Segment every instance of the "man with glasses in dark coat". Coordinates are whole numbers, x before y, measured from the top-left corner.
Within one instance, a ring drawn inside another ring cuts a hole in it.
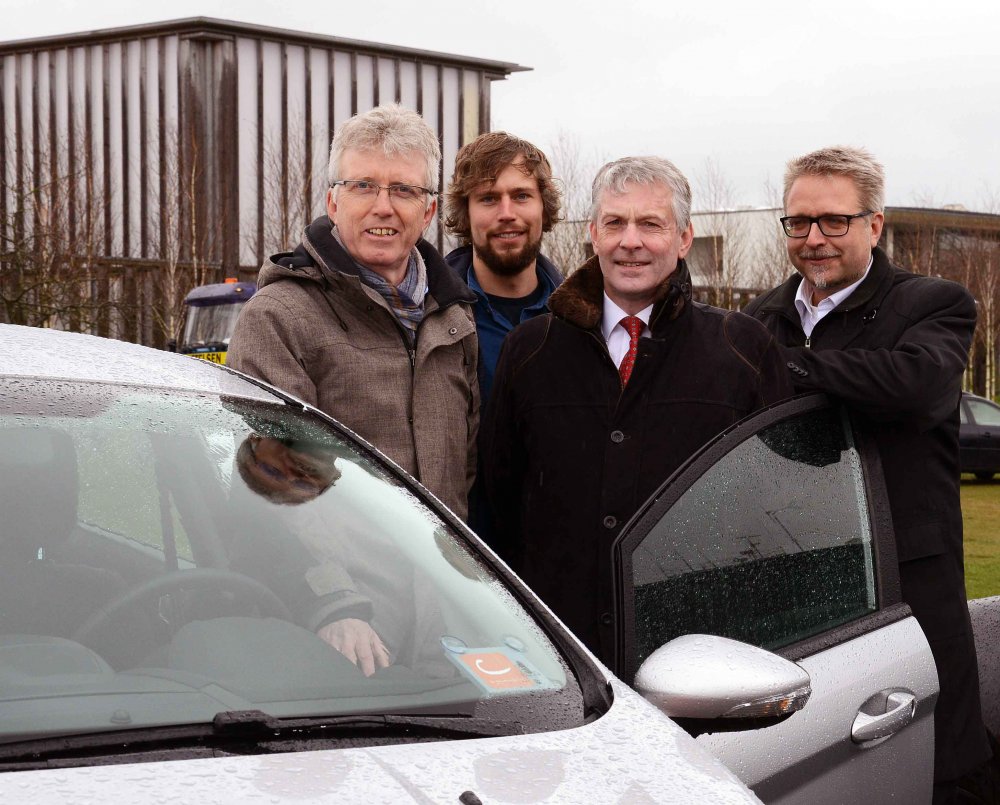
[[[823,391],[842,399],[852,411],[856,425],[868,433],[879,447],[896,538],[902,595],[928,638],[940,679],[940,695],[935,714],[935,802],[996,801],[987,793],[985,799],[957,800],[959,787],[981,793],[991,785],[990,746],[981,715],[977,659],[965,595],[958,459],[959,400],[976,321],[975,301],[964,287],[944,279],[916,276],[893,265],[878,244],[883,228],[884,176],[882,166],[865,150],[832,146],[790,161],[785,174],[783,226],[788,254],[799,275],[752,301],[746,312],[762,321],[779,341],[796,392]]]

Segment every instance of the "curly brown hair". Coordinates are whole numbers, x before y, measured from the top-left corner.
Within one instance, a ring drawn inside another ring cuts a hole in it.
[[[471,230],[468,212],[468,200],[473,189],[485,181],[493,181],[509,165],[515,164],[528,176],[533,176],[537,181],[543,205],[542,231],[547,233],[559,219],[561,196],[554,180],[549,160],[541,150],[527,141],[501,131],[484,133],[461,148],[456,157],[454,172],[446,196],[446,211],[445,226],[464,244],[471,243]]]

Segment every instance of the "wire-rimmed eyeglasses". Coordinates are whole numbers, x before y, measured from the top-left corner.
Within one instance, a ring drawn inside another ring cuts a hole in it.
[[[855,214],[849,215],[831,214],[814,217],[808,216],[786,216],[779,219],[787,238],[805,238],[809,235],[811,228],[814,223],[818,226],[821,233],[827,237],[840,237],[847,234],[852,220],[858,218],[874,214],[870,209]]]
[[[385,190],[388,194],[390,201],[418,202],[423,200],[426,196],[433,196],[437,194],[432,190],[421,186],[398,183],[383,186],[367,180],[335,180],[330,186],[342,186],[347,194],[353,198],[376,200],[380,191]]]

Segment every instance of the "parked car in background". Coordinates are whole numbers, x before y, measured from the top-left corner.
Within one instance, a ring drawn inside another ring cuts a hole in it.
[[[966,392],[962,394],[960,428],[960,467],[962,473],[973,473],[977,479],[985,481],[991,480],[996,473],[1000,471],[1000,406],[989,400]]]
[[[821,396],[793,399],[740,423],[700,452],[638,513],[614,547],[618,657],[606,670],[450,511],[374,449],[319,411],[220,365],[94,337],[0,324],[0,800],[12,802],[106,801],[161,802],[168,791],[198,802],[671,802],[877,803],[930,801],[937,679],[927,642],[899,596],[892,534],[876,459],[835,403]],[[388,648],[390,662],[366,667],[322,639],[329,625],[349,621],[369,627]],[[984,702],[1000,683],[995,639],[981,647]],[[1000,625],[1000,599],[974,601],[973,619],[985,635]]]

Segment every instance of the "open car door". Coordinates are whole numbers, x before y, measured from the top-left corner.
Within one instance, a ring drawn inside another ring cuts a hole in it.
[[[616,591],[616,673],[631,683],[642,667],[648,680],[654,663],[671,678],[693,686],[691,691],[666,690],[658,704],[692,732],[767,803],[930,802],[933,770],[933,711],[937,696],[937,676],[928,644],[907,606],[901,603],[894,539],[878,455],[855,435],[844,408],[820,394],[783,402],[742,421],[701,450],[663,485],[623,531],[613,549]],[[722,635],[778,655],[808,673],[808,689],[794,712],[780,710],[790,699],[780,691],[764,709],[740,700],[759,688],[758,668],[745,666],[723,640],[686,638],[671,646],[669,661],[651,654],[681,635]],[[714,696],[729,703],[722,710],[706,707]],[[681,701],[688,701],[673,712],[664,700]]]

